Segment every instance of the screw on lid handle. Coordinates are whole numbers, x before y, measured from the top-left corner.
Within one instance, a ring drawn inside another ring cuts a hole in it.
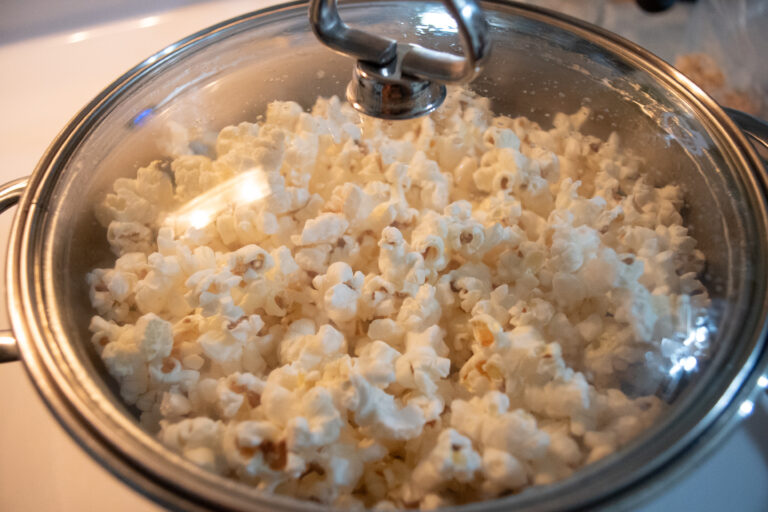
[[[390,119],[406,119],[425,114],[437,107],[445,98],[445,83],[466,83],[474,79],[480,71],[484,60],[490,53],[490,40],[484,15],[475,0],[442,0],[448,11],[456,21],[464,52],[462,57],[412,44],[400,44],[394,40],[347,26],[341,19],[338,12],[337,0],[311,0],[309,13],[312,29],[320,41],[337,52],[354,57],[358,60],[353,80],[347,91],[347,97],[356,109],[369,115]]]

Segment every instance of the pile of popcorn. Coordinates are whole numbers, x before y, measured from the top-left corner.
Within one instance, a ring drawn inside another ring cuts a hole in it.
[[[88,276],[91,302],[98,313],[90,323],[94,344],[127,403],[140,410],[140,420],[165,446],[205,469],[244,481],[262,490],[347,508],[432,508],[498,497],[565,478],[581,467],[616,451],[652,424],[665,409],[654,393],[666,376],[668,356],[681,346],[692,319],[706,310],[710,299],[698,278],[705,260],[682,224],[683,193],[676,185],[656,187],[645,177],[642,160],[623,149],[616,134],[604,141],[580,132],[589,110],[556,115],[549,130],[527,119],[492,115],[488,100],[456,88],[437,112],[418,120],[391,122],[364,117],[336,98],[319,99],[309,113],[293,102],[270,103],[263,122],[223,128],[208,156],[186,149],[174,158],[139,169],[136,179],[119,179],[96,213],[117,258],[113,268],[95,269]]]

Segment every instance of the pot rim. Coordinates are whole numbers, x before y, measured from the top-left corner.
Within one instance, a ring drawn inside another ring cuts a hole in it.
[[[292,510],[327,510],[315,504],[277,495],[265,495],[248,486],[208,472],[174,454],[157,451],[157,441],[112,405],[88,379],[86,371],[71,364],[74,356],[67,348],[66,335],[48,321],[42,259],[45,253],[44,232],[51,193],[70,155],[114,102],[142,80],[204,42],[228,36],[251,23],[267,22],[279,13],[294,14],[308,3],[295,1],[266,8],[216,24],[179,41],[138,64],[102,91],[68,123],[46,151],[31,177],[15,217],[9,245],[6,274],[9,315],[24,364],[36,388],[57,420],[82,447],[116,476],[137,490],[173,509],[196,510],[273,510],[277,506]],[[768,351],[765,346],[768,297],[763,288],[761,312],[752,315],[754,347],[751,355],[714,405],[701,418],[697,428],[680,437],[660,459],[645,465],[630,476],[617,480],[611,490],[589,495],[578,491],[599,476],[602,469],[618,460],[612,456],[579,470],[575,476],[549,486],[530,489],[513,500],[502,499],[472,504],[485,510],[502,510],[514,504],[520,510],[543,505],[535,501],[545,495],[577,498],[556,503],[555,509],[615,505],[619,499],[624,507],[636,503],[701,459],[736,422],[736,413],[743,400],[751,399],[768,364]],[[517,15],[542,21],[580,36],[626,58],[684,97],[689,106],[719,132],[759,202],[762,227],[768,226],[766,203],[768,176],[752,146],[718,104],[676,69],[648,51],[604,29],[546,9],[500,0],[487,0],[482,3],[514,10]],[[367,2],[356,0],[341,7],[358,6]],[[647,433],[653,433],[667,423],[663,421]],[[704,445],[706,449],[690,449],[693,444]],[[768,253],[762,239],[763,253]]]

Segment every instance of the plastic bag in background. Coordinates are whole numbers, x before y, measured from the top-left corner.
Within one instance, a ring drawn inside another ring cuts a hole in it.
[[[685,46],[678,53],[673,64],[722,104],[764,118],[768,118],[768,23],[768,2],[764,0],[699,0],[694,7],[687,27]]]
[[[557,11],[603,27],[624,37],[640,45],[666,60],[672,62],[675,56],[686,44],[686,29],[693,7],[691,3],[679,3],[672,8],[662,13],[649,13],[641,9],[634,0],[523,0],[523,2]]]
[[[638,44],[673,64],[722,104],[768,119],[768,0],[699,0],[695,3],[679,2],[669,10],[659,13],[648,13],[639,8],[634,0],[527,0],[528,3],[555,10],[604,27]]]

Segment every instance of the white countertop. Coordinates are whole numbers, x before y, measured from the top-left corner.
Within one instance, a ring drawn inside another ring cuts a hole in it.
[[[83,27],[67,32],[0,44],[0,182],[4,182],[30,173],[50,142],[75,112],[115,78],[147,56],[190,33],[224,19],[269,5],[271,0],[231,0],[176,7],[160,13]],[[54,420],[33,388],[20,363],[0,364],[0,510],[10,512],[95,511],[156,512],[161,509],[123,484],[87,456]],[[768,509],[768,415],[765,407],[757,406],[752,416],[744,421],[704,464],[644,507],[645,512],[674,510],[762,512]],[[11,214],[0,217],[0,245],[5,246]],[[0,328],[7,326],[4,289],[0,299]],[[4,250],[0,258],[0,268],[4,268]]]

